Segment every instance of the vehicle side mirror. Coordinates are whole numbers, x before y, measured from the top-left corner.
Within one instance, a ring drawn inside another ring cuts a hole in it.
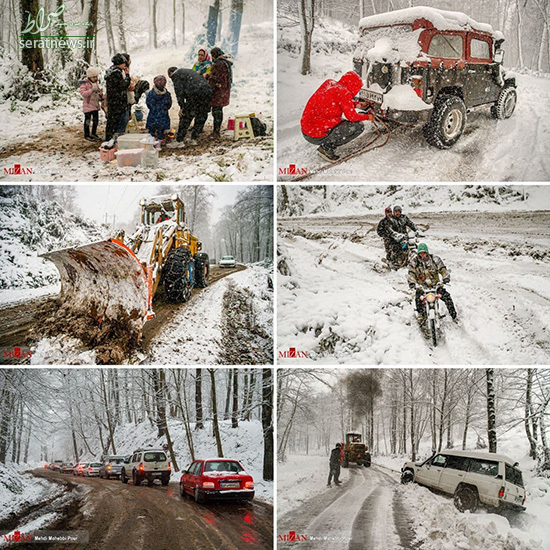
[[[504,51],[502,50],[500,50],[495,53],[494,58],[493,58],[495,63],[502,63],[503,61],[504,55]]]

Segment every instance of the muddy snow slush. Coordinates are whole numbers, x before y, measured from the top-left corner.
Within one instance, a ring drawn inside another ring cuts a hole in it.
[[[508,119],[514,112],[517,100],[516,79],[504,70],[502,64],[504,53],[501,47],[505,37],[488,24],[478,23],[463,13],[444,11],[427,7],[414,7],[363,18],[360,22],[360,37],[353,56],[353,68],[362,78],[365,85],[356,99],[367,102],[378,116],[384,120],[410,125],[423,124],[424,137],[430,145],[445,150],[457,142],[464,130],[468,112],[477,107],[489,106],[493,117],[497,119]]]

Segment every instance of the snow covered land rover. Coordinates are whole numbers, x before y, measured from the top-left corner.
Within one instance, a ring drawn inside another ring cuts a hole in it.
[[[509,508],[517,510],[524,510],[525,492],[521,471],[517,467],[518,463],[506,456],[498,454],[474,451],[448,450],[435,454],[422,463],[406,462],[402,468],[401,479],[402,483],[415,482],[425,486],[454,496],[454,504],[461,511],[467,511],[474,512],[480,504],[496,508]]]
[[[451,147],[462,136],[468,111],[479,106],[490,106],[493,117],[499,119],[509,118],[515,110],[517,98],[515,77],[506,74],[502,66],[504,36],[487,24],[478,23],[463,13],[444,11],[427,7],[414,7],[362,18],[360,22],[360,38],[354,52],[354,69],[362,78],[365,86],[356,98],[369,103],[378,115],[388,120],[404,123],[424,123],[423,132],[428,143],[442,149]]]

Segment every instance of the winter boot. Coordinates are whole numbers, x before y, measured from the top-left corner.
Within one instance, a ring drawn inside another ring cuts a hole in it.
[[[341,158],[333,151],[334,150],[324,148],[322,145],[317,149],[317,151],[320,157],[330,162],[335,162]]]

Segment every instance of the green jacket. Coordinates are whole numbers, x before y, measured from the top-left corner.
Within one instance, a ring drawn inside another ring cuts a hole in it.
[[[430,254],[429,254],[426,262],[421,261],[418,254],[413,254],[409,261],[408,274],[408,281],[425,287],[436,286],[440,281],[440,275],[442,279],[450,277],[443,262],[440,257]]]

